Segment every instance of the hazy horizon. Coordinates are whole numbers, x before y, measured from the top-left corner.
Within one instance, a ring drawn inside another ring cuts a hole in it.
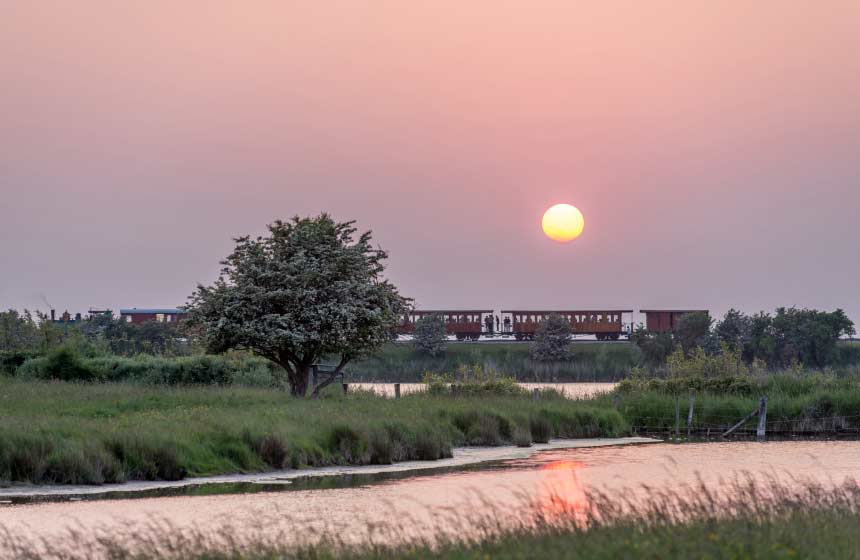
[[[373,231],[375,241],[390,252],[388,275],[420,308],[706,308],[719,317],[731,306],[750,312],[785,306],[843,309],[860,324],[858,226],[860,163],[860,3],[839,0],[820,7],[798,2],[544,2],[441,2],[428,6],[391,2],[150,2],[132,5],[83,1],[47,5],[18,2],[5,7],[0,26],[0,192],[0,307],[85,312],[90,307],[172,307],[183,304],[198,282],[212,283],[236,236],[263,233],[267,222],[324,211]],[[559,201],[579,206],[587,223],[582,237],[565,246],[548,240],[539,229],[542,211]]]

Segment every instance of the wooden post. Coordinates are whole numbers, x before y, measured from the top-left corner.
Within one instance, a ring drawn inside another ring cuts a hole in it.
[[[395,399],[400,399],[401,397],[401,387],[400,383],[395,383],[394,386]]]
[[[349,384],[347,383],[342,383],[343,393],[346,394],[348,393],[349,388]]]
[[[540,393],[538,388],[534,388],[533,391],[533,400],[535,401],[539,400],[540,396]]]
[[[759,410],[759,420],[756,434],[758,440],[764,440],[766,436],[766,422],[767,408],[768,398],[766,395],[761,397],[760,401]]]
[[[309,377],[309,382],[308,386],[309,390],[313,390],[316,384],[317,374],[317,366],[313,364],[310,368]]]
[[[761,408],[757,408],[751,412],[741,420],[724,433],[723,432],[722,437],[725,437],[729,435],[737,429],[744,425],[748,421],[753,417],[759,414]]]
[[[695,397],[691,394],[689,398],[689,408],[687,420],[687,437],[689,438],[691,434],[691,428],[693,419],[694,409],[694,403]]]
[[[680,398],[676,395],[675,410],[675,434],[678,438],[680,434]]]

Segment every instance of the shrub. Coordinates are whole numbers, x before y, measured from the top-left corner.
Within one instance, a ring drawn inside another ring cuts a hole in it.
[[[91,381],[95,377],[91,369],[87,367],[79,355],[71,348],[67,346],[62,346],[53,351],[47,356],[47,360],[45,364],[45,373],[51,379],[57,379],[65,381]]]
[[[530,419],[530,429],[531,439],[536,443],[548,443],[552,436],[552,424],[546,416],[542,415],[536,415]]]
[[[0,374],[15,375],[18,369],[29,359],[35,357],[34,353],[22,351],[0,351]]]

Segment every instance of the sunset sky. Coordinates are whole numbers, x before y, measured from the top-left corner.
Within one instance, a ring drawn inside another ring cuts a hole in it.
[[[268,221],[325,211],[374,231],[376,241],[390,252],[389,277],[421,307],[648,308],[709,308],[719,315],[732,306],[751,311],[789,305],[845,309],[857,323],[860,315],[860,1],[505,2],[496,1],[259,1],[33,2],[12,0],[3,4],[0,37],[0,306],[85,311],[90,307],[170,307],[182,304],[198,282],[212,282],[236,235],[261,233]],[[571,244],[553,243],[541,233],[541,214],[559,201],[576,205],[585,215],[585,232]]]

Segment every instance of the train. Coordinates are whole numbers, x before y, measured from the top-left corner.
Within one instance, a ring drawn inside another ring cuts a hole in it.
[[[489,337],[505,336],[520,341],[533,340],[540,324],[553,314],[562,316],[569,322],[573,336],[590,335],[601,341],[611,341],[631,336],[634,326],[633,309],[565,310],[528,310],[504,309],[498,312],[487,309],[459,310],[424,310],[412,309],[399,320],[393,335],[413,335],[418,321],[426,316],[438,316],[444,321],[447,334],[461,341],[469,340],[476,341],[482,336]],[[664,332],[674,330],[683,315],[700,312],[708,315],[708,310],[670,310],[641,310],[646,317],[645,325],[648,330],[654,332]]]

